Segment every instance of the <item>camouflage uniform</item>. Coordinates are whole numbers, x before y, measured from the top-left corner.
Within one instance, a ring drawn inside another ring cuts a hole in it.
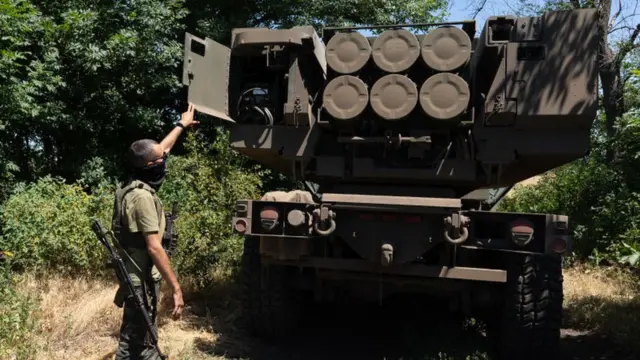
[[[114,207],[113,222],[114,229],[119,228],[117,235],[122,245],[129,255],[121,254],[137,293],[141,294],[156,331],[157,298],[159,293],[160,274],[149,255],[146,248],[143,232],[158,232],[161,238],[166,227],[163,206],[154,189],[137,179],[126,184],[116,192],[116,203]],[[116,354],[116,360],[135,359],[153,360],[160,359],[152,344],[142,313],[136,310],[133,303],[124,300],[127,294],[126,285],[121,283],[113,302],[120,308],[124,305],[123,318],[120,333],[119,345]],[[129,260],[130,256],[134,260],[138,268]]]

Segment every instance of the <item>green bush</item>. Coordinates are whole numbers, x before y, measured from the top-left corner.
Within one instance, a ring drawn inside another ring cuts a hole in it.
[[[18,185],[13,194],[3,205],[0,217],[3,226],[0,241],[0,249],[13,252],[15,259],[15,266],[19,268],[38,269],[68,273],[80,269],[91,272],[98,270],[103,258],[103,252],[90,227],[91,216],[97,216],[104,222],[107,218],[107,198],[98,195],[94,196],[89,195],[77,184],[65,184],[62,179],[46,176],[29,185]]]
[[[219,131],[218,141],[211,145],[192,134],[186,140],[187,154],[183,156],[169,156],[169,174],[159,193],[166,210],[170,210],[172,203],[177,202],[179,209],[179,218],[176,225],[180,243],[173,262],[178,272],[193,278],[202,286],[213,281],[217,273],[229,274],[236,267],[242,248],[242,239],[231,232],[231,219],[236,200],[243,198],[253,199],[260,196],[261,178],[264,174],[255,166],[248,166],[248,160],[229,149],[227,133]],[[0,210],[0,223],[2,227],[0,239],[0,248],[15,253],[15,268],[65,272],[99,273],[104,270],[106,252],[91,230],[90,219],[97,216],[105,226],[109,228],[113,203],[114,184],[106,180],[100,161],[94,159],[87,166],[84,178],[73,184],[67,184],[59,178],[45,177],[29,185],[19,185]]]
[[[238,263],[242,249],[242,238],[231,233],[231,219],[235,210],[235,204],[238,199],[254,199],[260,197],[263,173],[258,166],[249,166],[249,161],[229,148],[226,133],[220,132],[218,136],[219,141],[210,146],[192,135],[187,139],[186,146],[189,152],[185,157],[169,157],[167,182],[162,186],[159,195],[168,211],[175,201],[179,207],[176,228],[180,241],[174,262],[178,271],[183,275],[190,275],[199,285],[204,286],[214,280],[218,271],[228,275],[233,271]]]
[[[514,197],[503,200],[499,210],[563,214],[568,215],[573,232],[575,256],[580,260],[590,259],[597,263],[628,262],[640,257],[628,258],[640,251],[640,179],[637,175],[640,167],[640,130],[640,118],[626,117],[620,121],[616,138],[604,143],[595,138],[593,149],[589,157],[561,167],[544,175],[536,185],[516,188]],[[613,160],[607,159],[607,149],[615,156]]]
[[[33,354],[33,349],[31,341],[31,337],[36,324],[31,314],[35,306],[34,301],[20,294],[16,291],[16,285],[12,275],[8,261],[6,263],[0,262],[0,330],[0,359],[9,358],[23,359],[30,358]]]

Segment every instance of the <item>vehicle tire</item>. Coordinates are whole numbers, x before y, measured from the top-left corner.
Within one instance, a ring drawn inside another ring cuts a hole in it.
[[[246,237],[244,244],[242,263],[243,312],[247,329],[251,334],[266,338],[275,339],[288,335],[297,323],[299,311],[299,304],[293,282],[293,278],[289,267],[277,265],[262,265],[259,251],[260,237]]]
[[[489,330],[493,338],[497,358],[502,360],[521,359],[554,359],[557,354],[562,321],[563,288],[562,261],[559,257],[524,255],[509,255],[507,271],[508,271],[503,303],[498,322],[491,324]]]
[[[260,242],[259,237],[245,237],[241,266],[242,271],[241,276],[241,293],[242,317],[244,328],[253,335],[257,335],[260,331],[261,315],[261,266],[259,250]]]

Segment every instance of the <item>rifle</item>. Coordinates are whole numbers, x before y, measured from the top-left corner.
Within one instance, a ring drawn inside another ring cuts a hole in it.
[[[116,272],[116,275],[120,281],[121,284],[125,283],[129,293],[129,297],[133,299],[135,306],[142,314],[148,329],[151,336],[152,342],[161,359],[165,360],[168,357],[162,353],[158,344],[158,336],[153,327],[153,324],[147,311],[143,304],[143,300],[140,295],[135,292],[134,286],[122,259],[110,244],[107,238],[107,233],[111,237],[112,241],[117,247],[120,250],[127,254],[111,231],[106,231],[98,219],[93,218],[92,221],[92,229],[100,242],[104,245],[112,259],[112,264]],[[137,265],[129,256],[129,260],[137,267]]]
[[[171,259],[178,245],[178,236],[174,229],[174,223],[177,218],[178,208],[177,203],[173,203],[171,212],[165,212],[165,218],[166,226],[165,231],[162,238],[162,246],[165,250],[167,254]]]

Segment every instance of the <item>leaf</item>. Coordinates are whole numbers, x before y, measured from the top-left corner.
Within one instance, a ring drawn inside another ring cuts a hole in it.
[[[637,266],[640,259],[640,253],[638,252],[637,252],[631,255],[621,257],[620,260],[621,263],[627,263],[632,266]]]

